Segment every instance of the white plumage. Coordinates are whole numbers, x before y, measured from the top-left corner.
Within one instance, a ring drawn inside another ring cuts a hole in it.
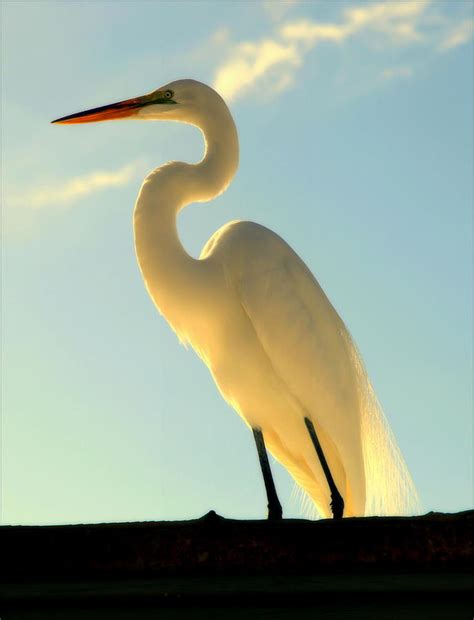
[[[344,324],[307,266],[278,235],[256,223],[234,221],[219,229],[206,244],[198,261],[187,254],[179,240],[176,227],[176,214],[191,202],[210,200],[227,188],[237,170],[239,153],[237,131],[226,104],[214,90],[191,79],[172,83],[146,96],[67,117],[57,122],[86,122],[122,117],[150,120],[174,120],[198,125],[205,137],[206,151],[203,160],[195,165],[172,161],[149,174],[142,187],[134,211],[135,251],[148,292],[157,307],[183,342],[190,343],[208,367],[221,393],[251,428],[261,428],[267,448],[307,493],[322,516],[330,516],[331,493],[304,421],[312,420],[333,477],[345,503],[344,516],[371,514],[399,514],[416,511],[416,492],[409,473],[371,387],[359,355]]]

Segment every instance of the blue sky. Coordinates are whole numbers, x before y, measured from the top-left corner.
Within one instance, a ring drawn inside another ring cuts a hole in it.
[[[191,350],[184,350],[146,295],[135,260],[131,226],[133,204],[144,174],[167,160],[198,161],[203,150],[199,133],[189,126],[128,122],[53,127],[48,121],[66,114],[148,92],[171,80],[189,77],[214,85],[228,101],[240,132],[241,167],[230,189],[211,204],[190,206],[178,222],[184,245],[195,256],[213,231],[230,219],[252,219],[273,229],[287,240],[311,268],[353,334],[420,493],[424,510],[454,511],[472,507],[472,3],[465,1],[413,2],[2,2],[2,523],[54,523],[192,518],[213,509],[226,516],[263,518],[266,502],[252,436],[239,418],[220,397],[207,370]],[[288,474],[273,462],[277,486],[287,517],[303,514]]]

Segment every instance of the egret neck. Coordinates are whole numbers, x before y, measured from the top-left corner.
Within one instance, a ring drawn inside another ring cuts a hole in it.
[[[177,214],[185,207],[193,202],[207,202],[226,190],[238,168],[239,148],[237,131],[231,115],[224,101],[220,98],[209,109],[197,110],[181,120],[199,127],[205,140],[205,151],[203,159],[195,165],[182,162],[170,162],[152,171],[146,178],[139,193],[134,211],[134,231],[137,260],[148,291],[159,310],[178,332],[182,312],[189,315],[201,308],[208,294],[210,284],[214,281],[205,260],[195,259],[188,254],[181,243],[177,229]]]

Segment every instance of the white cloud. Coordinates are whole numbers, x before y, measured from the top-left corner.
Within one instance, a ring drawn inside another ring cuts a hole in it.
[[[470,19],[458,24],[448,32],[441,42],[439,47],[441,51],[447,51],[466,43],[474,36],[474,21]]]
[[[358,32],[364,29],[372,29],[381,32],[398,41],[418,40],[422,38],[421,34],[417,31],[417,20],[425,11],[432,0],[394,0],[396,1],[385,2],[347,9],[344,13],[346,20],[346,27],[351,34]]]
[[[291,82],[292,72],[302,63],[302,57],[295,45],[276,41],[271,39],[264,39],[258,42],[246,42],[236,45],[232,50],[227,60],[217,71],[214,82],[214,88],[228,101],[232,101],[244,95],[250,87],[264,79],[260,89],[269,93],[279,92],[289,86]]]
[[[473,36],[473,19],[458,17],[458,24],[453,24],[453,18],[443,11],[443,4],[429,0],[389,0],[376,2],[365,2],[343,9],[337,19],[323,22],[308,18],[290,19],[281,19],[293,3],[265,2],[264,9],[279,16],[273,34],[258,40],[233,43],[229,34],[220,46],[221,62],[215,73],[214,87],[230,102],[246,96],[250,89],[254,89],[253,95],[263,95],[263,100],[289,89],[311,50],[321,45],[341,47],[357,43],[370,47],[372,54],[369,64],[374,67],[372,81],[376,84],[381,79],[410,78],[414,73],[413,66],[418,67],[429,61],[437,50],[445,52],[468,42]],[[412,54],[408,63],[397,67],[397,48],[403,48],[404,62],[408,53]],[[348,69],[339,65],[340,74],[363,73],[363,67],[352,66]],[[384,68],[386,61],[395,62],[395,66]],[[350,63],[350,55],[345,55],[341,62]],[[423,59],[416,55],[416,47],[424,54]]]
[[[312,46],[318,41],[324,40],[337,42],[341,41],[348,36],[349,32],[346,26],[328,23],[324,24],[320,24],[307,19],[303,19],[298,21],[289,23],[281,27],[280,34],[284,39],[304,42]]]
[[[123,186],[131,182],[136,175],[138,164],[132,163],[114,171],[97,171],[84,175],[79,176],[60,183],[34,188],[20,195],[13,196],[9,202],[13,205],[18,205],[23,207],[40,208],[51,206],[70,204],[81,198],[99,191],[106,188]]]
[[[340,42],[351,36],[359,35],[365,31],[376,31],[389,36],[391,40],[402,42],[419,40],[423,37],[417,30],[417,19],[422,15],[429,5],[431,0],[410,0],[408,1],[398,1],[384,2],[346,9],[343,14],[345,18],[339,23],[320,23],[305,19],[287,24],[281,28],[280,33],[284,38],[292,40],[303,40],[312,45],[323,40],[335,42]]]
[[[296,73],[310,50],[319,43],[341,44],[350,38],[361,37],[372,38],[376,36],[383,44],[390,45],[394,43],[408,45],[418,42],[423,38],[418,27],[418,22],[432,0],[397,0],[353,7],[345,10],[339,22],[319,22],[309,19],[301,19],[281,24],[274,35],[257,41],[248,41],[235,44],[228,43],[225,59],[216,71],[214,86],[227,101],[234,101],[243,96],[258,83],[259,91],[269,96],[286,90],[293,84]]]

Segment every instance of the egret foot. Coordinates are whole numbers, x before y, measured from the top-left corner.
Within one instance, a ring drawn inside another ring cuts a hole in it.
[[[343,517],[344,507],[344,501],[336,486],[318,438],[313,423],[310,419],[305,417],[305,423],[316,451],[328,483],[331,494],[331,500],[330,505],[334,520],[335,519],[339,519]]]
[[[263,434],[260,428],[252,428],[257,449],[261,468],[266,490],[268,503],[268,520],[280,520],[282,517],[282,508],[278,498],[269,463],[264,440]]]
[[[331,500],[330,505],[333,516],[333,519],[340,519],[343,517],[344,507],[344,501],[342,497],[339,493],[336,487],[336,494],[334,493],[331,494]]]
[[[268,520],[272,520],[274,521],[281,520],[283,514],[281,505],[277,497],[276,503],[273,505],[268,504]]]

